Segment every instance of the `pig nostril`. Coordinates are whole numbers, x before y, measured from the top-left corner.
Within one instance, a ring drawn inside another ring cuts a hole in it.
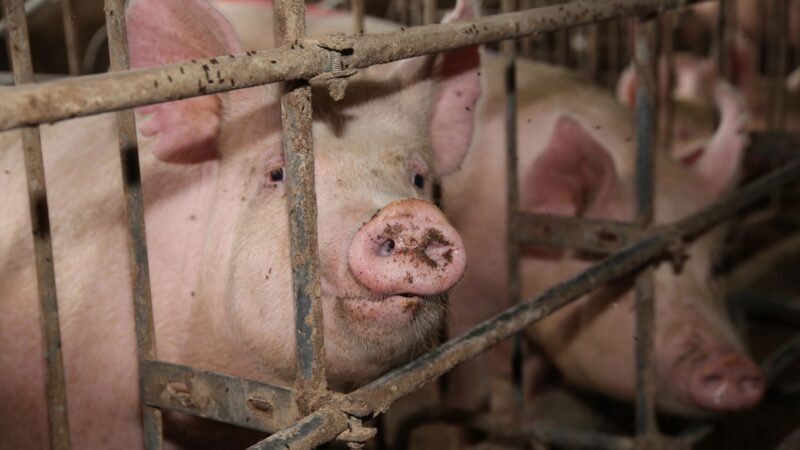
[[[740,380],[739,385],[741,390],[747,393],[757,393],[761,391],[763,384],[761,379],[757,377],[747,377]]]
[[[714,374],[704,377],[702,381],[705,386],[708,387],[712,388],[722,383],[723,381],[723,376],[718,374]]]
[[[390,239],[386,239],[380,246],[379,253],[380,256],[390,256],[393,252],[395,247],[395,243],[394,240]]]

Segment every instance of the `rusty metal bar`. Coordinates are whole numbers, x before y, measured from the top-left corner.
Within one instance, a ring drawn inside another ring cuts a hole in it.
[[[144,360],[141,367],[143,383],[142,392],[142,402],[150,407],[172,410],[265,432],[273,432],[291,425],[301,417],[292,399],[292,392],[287,389],[249,380],[164,362]]]
[[[73,0],[61,0],[61,4],[63,19],[68,66],[70,75],[75,76],[80,75],[81,61],[80,52],[78,46],[78,42],[73,14]]]
[[[736,20],[736,0],[720,0],[717,33],[717,43],[716,47],[717,67],[719,73],[727,80],[733,82],[734,81],[734,67],[733,54]]]
[[[626,223],[608,220],[555,216],[522,212],[518,212],[510,217],[511,229],[515,230],[517,243],[549,245],[599,253],[609,253],[620,250],[633,242],[641,235],[640,228]]]
[[[582,0],[567,4],[473,19],[457,23],[428,25],[392,32],[361,36],[321,38],[278,48],[237,55],[226,55],[180,63],[108,74],[87,76],[4,90],[0,104],[0,131],[38,123],[50,122],[166,101],[215,93],[293,79],[308,79],[334,70],[334,59],[347,69],[359,68],[442,51],[520,37],[570,26],[582,25],[613,18],[648,14],[701,0],[619,0],[604,2]],[[206,72],[212,66],[220,73],[219,77],[207,79]]]
[[[508,304],[518,304],[521,297],[521,286],[519,260],[520,256],[520,248],[516,238],[512,220],[519,206],[518,168],[517,99],[516,66],[517,50],[517,40],[506,40],[501,43],[501,49],[506,59],[504,82],[505,94],[505,126],[507,193],[507,235],[506,244],[508,272]],[[513,338],[510,364],[514,389],[512,403],[517,409],[522,410],[522,361],[523,353],[521,336],[517,333]],[[501,0],[501,11],[505,13],[515,11],[517,7],[517,0]]]
[[[297,369],[294,390],[295,400],[303,413],[309,413],[327,390],[322,307],[320,295],[319,257],[317,237],[317,205],[315,187],[314,154],[311,130],[312,122],[311,87],[307,80],[297,80],[283,84],[284,93],[281,98],[281,119],[283,127],[283,147],[286,164],[287,209],[290,213],[290,244],[295,312],[296,349]],[[276,0],[274,4],[276,40],[285,46],[302,39],[305,34],[305,3],[301,0]]]
[[[119,138],[119,151],[125,200],[125,214],[128,232],[128,244],[132,293],[133,298],[138,361],[139,367],[139,391],[143,391],[145,380],[142,366],[145,359],[156,359],[156,347],[144,213],[143,195],[142,191],[135,118],[131,109],[116,113]],[[125,0],[105,0],[105,10],[111,71],[127,70],[130,66],[125,17]],[[143,405],[143,431],[145,448],[149,450],[162,449],[163,441],[161,412],[155,408]]]
[[[364,33],[364,0],[350,0],[350,7],[353,20],[353,34],[360,34]]]
[[[418,389],[459,364],[475,356],[508,337],[604,284],[655,260],[669,257],[669,251],[677,243],[688,243],[724,220],[728,219],[742,209],[787,184],[800,181],[800,162],[792,162],[692,215],[673,224],[654,230],[637,242],[573,277],[546,290],[478,325],[466,333],[453,339],[413,361],[386,374],[348,395],[338,408],[320,410],[307,416],[301,424],[297,424],[259,443],[258,449],[284,449],[291,443],[293,450],[311,448],[308,442],[323,442],[331,439],[347,428],[342,411],[361,417],[366,417],[387,410],[394,401]],[[309,426],[310,422],[321,425]]]
[[[29,16],[43,7],[47,5],[50,0],[28,0],[24,2],[24,12],[26,16]],[[5,16],[0,19],[0,35],[5,34],[7,27],[7,22]]]
[[[800,427],[798,427],[783,440],[776,448],[776,450],[795,450],[800,448]]]
[[[71,448],[64,369],[61,348],[61,337],[50,224],[46,185],[39,127],[21,129],[21,135],[28,194],[32,236],[34,246],[37,288],[39,300],[41,333],[45,378],[45,395],[49,433],[49,444],[51,449],[67,450]],[[2,0],[4,15],[7,20],[7,32],[11,62],[16,84],[33,83],[33,71],[26,17],[22,0]]]
[[[287,450],[312,449],[331,441],[338,435],[348,428],[348,415],[334,407],[326,406],[305,417],[293,425],[248,448],[247,450]]]
[[[423,0],[423,24],[433,24],[437,23],[438,19],[437,14],[437,4],[436,0]]]
[[[658,132],[660,145],[657,151],[670,152],[673,144],[673,132],[675,120],[675,104],[673,92],[675,87],[676,75],[674,52],[674,34],[677,23],[680,19],[680,15],[667,13],[659,17],[659,35],[661,39],[661,54],[666,65],[666,71],[661,79],[662,70],[657,70],[658,82],[664,84],[664,89],[659,89],[659,112],[656,116],[657,123],[656,128],[663,123],[663,127]],[[664,115],[663,122],[659,120],[660,114]]]
[[[772,29],[777,30],[777,46],[768,45],[768,51],[774,51],[774,57],[771,69],[770,90],[770,104],[774,106],[770,109],[769,122],[769,129],[784,129],[786,125],[786,110],[787,86],[786,82],[787,64],[787,37],[790,31],[789,0],[775,0],[773,4],[772,19],[775,23],[767,25]]]
[[[637,79],[635,114],[636,119],[635,222],[644,232],[651,224],[654,216],[654,164],[655,117],[657,106],[658,85],[656,76],[658,55],[656,48],[657,30],[657,22],[652,20],[647,22],[639,22],[636,27],[635,56]],[[636,437],[647,448],[659,439],[659,434],[655,408],[655,371],[653,367],[652,357],[654,349],[654,298],[653,267],[647,267],[638,275],[635,283],[636,305],[636,337],[635,341],[636,361]]]

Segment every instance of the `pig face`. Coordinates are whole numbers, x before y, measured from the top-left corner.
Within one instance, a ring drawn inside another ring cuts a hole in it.
[[[462,240],[437,208],[423,199],[422,188],[431,175],[443,175],[457,168],[468,146],[472,128],[471,110],[480,90],[477,77],[478,53],[473,48],[430,57],[423,57],[364,70],[350,80],[347,97],[341,102],[332,101],[322,86],[314,86],[314,136],[321,288],[329,382],[337,389],[347,389],[430,347],[445,307],[444,294],[463,274],[466,262]],[[262,87],[152,106],[141,110],[140,130],[154,155],[166,164],[210,164],[214,193],[193,311],[196,330],[208,329],[215,338],[208,349],[194,350],[194,360],[207,367],[282,383],[290,382],[294,372],[294,323],[284,164],[281,140],[278,92],[275,87]],[[191,1],[177,6],[153,0],[135,0],[128,10],[132,62],[139,66],[240,52],[240,46],[230,25],[204,1]],[[453,20],[471,13],[463,3],[445,20]],[[153,46],[151,40],[159,38],[160,47]],[[445,121],[457,126],[444,128]]]
[[[764,388],[759,368],[746,356],[725,315],[721,294],[710,281],[711,257],[718,230],[688,247],[690,258],[678,274],[669,264],[661,264],[655,271],[655,364],[658,380],[658,404],[665,410],[687,415],[736,410],[751,406],[759,400]],[[632,219],[633,187],[621,164],[630,164],[630,158],[620,155],[634,155],[631,143],[597,131],[598,118],[561,116],[555,120],[550,140],[543,151],[528,160],[521,193],[523,208],[534,212],[622,220]],[[634,394],[634,350],[635,318],[633,280],[629,278],[615,282],[560,310],[531,329],[534,339],[556,363],[570,382],[622,399],[632,399]],[[694,159],[681,166],[662,157],[657,157],[656,224],[670,223],[699,209],[714,200],[728,187],[735,175],[746,139],[742,135],[740,110],[729,103],[730,87],[721,85],[717,93],[720,103],[730,107],[711,143]],[[529,247],[522,263],[523,292],[537,292],[562,278],[566,270],[572,273],[585,269],[597,259],[580,252]],[[612,128],[620,136],[631,136],[633,132],[628,123],[604,123],[602,129]]]

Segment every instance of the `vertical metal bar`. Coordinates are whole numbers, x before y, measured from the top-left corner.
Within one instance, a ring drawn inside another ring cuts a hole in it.
[[[290,241],[295,311],[297,373],[295,383],[295,399],[301,412],[308,414],[327,389],[325,374],[325,358],[323,336],[323,319],[320,292],[319,263],[317,233],[317,207],[315,189],[314,153],[311,130],[312,124],[311,86],[305,79],[284,83],[284,92],[281,98],[281,116],[283,128],[283,144],[287,175],[287,205],[290,212]],[[303,0],[276,0],[274,4],[276,39],[279,45],[287,45],[303,38],[305,34],[305,6]]]
[[[364,0],[350,0],[350,7],[353,20],[353,34],[360,34],[364,32]]]
[[[156,360],[156,349],[152,301],[145,227],[143,198],[134,112],[129,109],[116,113],[119,137],[119,150],[125,200],[125,214],[127,223],[130,266],[139,369],[139,388],[141,393],[144,384],[142,368],[144,360]],[[112,71],[120,71],[129,69],[130,65],[125,17],[125,0],[105,0],[105,10],[106,26],[109,45],[110,67]],[[144,447],[149,450],[162,449],[163,441],[161,410],[143,405],[143,421]]]
[[[720,4],[718,20],[716,54],[718,72],[727,80],[733,82],[734,70],[732,54],[733,54],[733,43],[735,22],[736,0],[720,0]]]
[[[437,22],[437,4],[436,0],[423,0],[423,24],[433,24]]]
[[[50,449],[71,449],[64,371],[61,349],[61,340],[50,225],[44,168],[39,130],[38,126],[21,130],[34,248],[39,302],[45,376],[45,387],[49,433]],[[19,85],[33,83],[33,71],[26,17],[22,0],[3,0],[4,13],[7,23],[7,34],[15,83]]]
[[[581,31],[585,39],[586,49],[584,57],[579,59],[583,72],[587,78],[594,81],[598,81],[598,42],[599,24],[585,26]]]
[[[521,297],[521,288],[519,268],[520,247],[516,237],[516,232],[511,225],[519,207],[517,155],[517,101],[516,72],[517,42],[513,40],[506,40],[501,43],[501,49],[507,60],[505,70],[505,96],[506,100],[505,121],[506,154],[507,158],[507,216],[506,221],[507,231],[508,271],[509,287],[508,294],[510,303],[515,304],[519,302]],[[520,410],[522,406],[522,387],[521,383],[522,359],[522,336],[517,332],[512,341],[513,345],[511,365],[514,385],[514,394],[513,404]],[[515,11],[517,6],[515,0],[501,0],[501,11],[505,13]]]
[[[789,8],[789,0],[776,0],[773,4],[774,8],[772,12],[770,28],[777,31],[778,40],[777,45],[769,47],[775,52],[771,67],[770,89],[771,109],[769,117],[769,129],[784,129],[786,121],[786,99],[787,95],[786,91],[787,55],[787,37],[790,27],[788,14]]]
[[[659,121],[659,125],[663,123],[663,128],[659,130],[658,134],[660,143],[660,151],[664,151],[668,152],[671,151],[675,112],[673,91],[675,83],[674,37],[674,32],[679,15],[671,13],[665,13],[659,18],[659,22],[661,43],[661,53],[666,66],[665,72],[660,70],[660,60],[657,59],[657,72],[660,77],[663,73],[664,79],[659,79],[659,83],[664,83],[664,89],[659,89],[659,93],[665,94],[660,98],[659,103],[664,107],[660,110],[664,118],[663,122]]]
[[[395,0],[396,9],[399,22],[405,25],[409,24],[409,0]]]
[[[620,62],[620,51],[619,30],[620,20],[617,19],[606,22],[605,26],[607,27],[606,32],[607,38],[605,39],[606,49],[606,82],[608,86],[615,86],[617,81],[616,79],[621,71]]]
[[[64,30],[68,64],[70,75],[75,76],[80,75],[80,62],[81,60],[79,51],[73,11],[73,0],[61,0]]]
[[[635,55],[638,82],[636,93],[636,206],[636,222],[644,229],[653,221],[654,161],[653,157],[655,132],[654,119],[657,106],[655,101],[658,90],[654,68],[657,64],[657,52],[655,48],[656,26],[655,21],[639,22],[636,28]],[[655,385],[653,365],[651,359],[654,350],[653,331],[654,320],[652,267],[641,272],[636,281],[636,337],[635,341],[636,355],[636,425],[637,437],[642,440],[645,446],[658,438],[658,428],[655,412]]]
[[[534,58],[534,42],[537,38],[533,36],[527,36],[520,40],[521,53],[524,57],[532,59]],[[534,0],[520,0],[520,9],[530,9],[534,7]]]

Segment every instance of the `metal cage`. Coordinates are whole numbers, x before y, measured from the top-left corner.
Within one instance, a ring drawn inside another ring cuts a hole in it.
[[[653,226],[653,171],[655,84],[640,81],[636,102],[636,219],[631,223],[534,215],[511,208],[508,219],[511,289],[516,305],[458,337],[348,394],[333,393],[327,388],[321,322],[311,115],[310,79],[323,75],[335,80],[346,71],[450,49],[504,41],[502,48],[507,58],[507,137],[516,135],[515,39],[522,39],[522,51],[535,52],[530,37],[553,31],[560,33],[556,46],[563,51],[565,28],[628,17],[640,18],[634,53],[641,80],[653,80],[657,52],[654,16],[696,2],[685,0],[648,0],[578,1],[517,11],[513,0],[501,1],[502,13],[453,24],[434,24],[435,1],[423,2],[423,25],[385,34],[363,35],[363,2],[353,1],[354,35],[304,41],[305,7],[303,0],[275,0],[276,29],[285,30],[278,48],[129,71],[123,0],[105,0],[106,23],[111,57],[111,73],[34,83],[23,0],[3,0],[16,87],[0,91],[0,130],[21,129],[25,155],[46,360],[47,400],[51,448],[68,449],[70,442],[47,200],[38,128],[40,124],[117,110],[120,156],[125,193],[139,366],[139,384],[146,449],[162,447],[161,410],[173,410],[274,434],[251,449],[306,449],[337,439],[358,444],[376,434],[361,421],[385,412],[395,400],[422,387],[456,366],[605,283],[629,273],[636,274],[636,437],[535,427],[516,430],[515,434],[570,446],[653,449],[686,445],[696,434],[671,439],[660,433],[655,414],[652,355],[653,294],[652,265],[660,260],[683,257],[681,247],[755,201],[800,178],[800,162],[788,164],[693,215],[669,226]],[[159,361],[156,354],[135,120],[130,108],[276,82],[284,82],[281,102],[291,230],[292,267],[296,311],[297,373],[293,390]],[[546,243],[608,254],[605,259],[576,276],[527,299],[520,299],[519,246],[525,243]],[[518,205],[515,139],[507,139],[508,205]],[[71,72],[77,74],[73,27],[66,26]],[[213,65],[229,83],[207,83],[205,65]],[[785,105],[777,87],[775,127],[785,115]],[[722,23],[730,19],[730,1],[723,1]],[[721,52],[719,63],[725,74],[730,63]],[[587,61],[585,71],[596,74],[597,62]],[[149,90],[167,77],[174,82]],[[71,0],[61,0],[69,18]],[[490,426],[478,420],[475,426]]]

